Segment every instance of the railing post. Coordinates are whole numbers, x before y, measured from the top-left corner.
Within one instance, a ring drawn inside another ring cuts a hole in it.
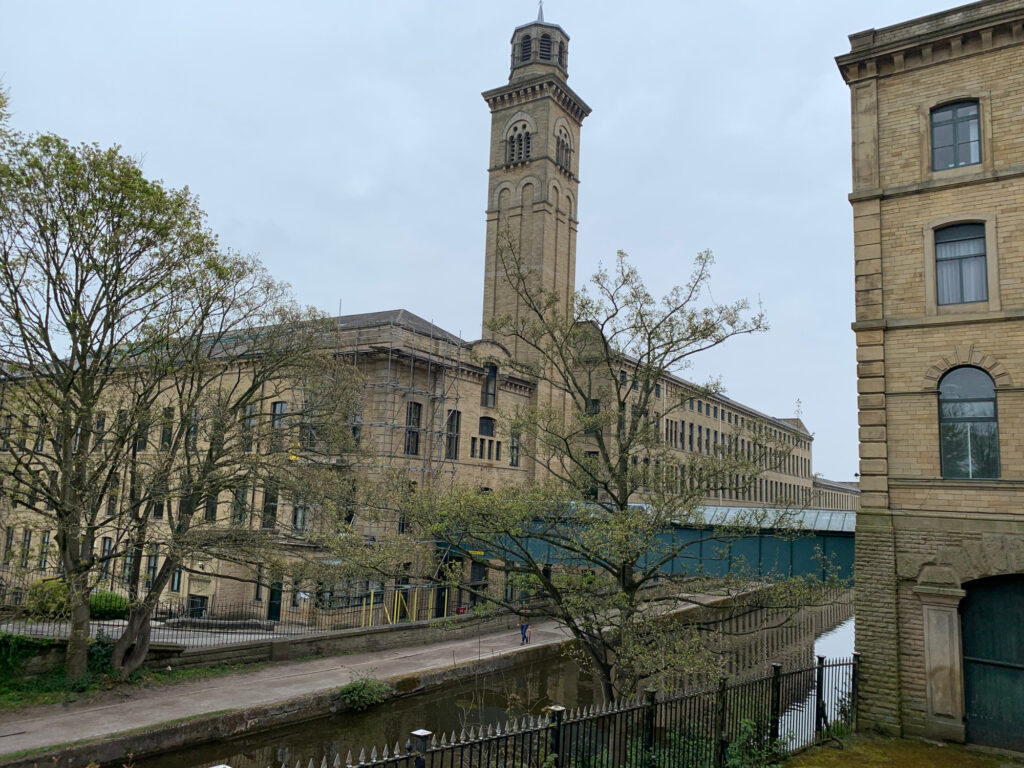
[[[428,747],[429,739],[433,734],[429,731],[425,729],[420,729],[410,732],[413,738],[412,745],[415,754],[414,763],[414,768],[425,768],[426,762],[424,757]]]
[[[714,764],[716,768],[722,768],[725,764],[727,747],[726,724],[726,708],[727,680],[723,676],[719,682],[716,699],[715,726],[715,749]]]
[[[856,730],[856,725],[858,718],[858,703],[860,654],[855,652],[852,656],[851,689],[849,699],[850,710],[851,709],[849,726],[852,730]]]
[[[644,723],[643,734],[643,768],[655,768],[656,763],[654,753],[654,741],[656,721],[657,689],[646,689],[645,694]]]
[[[781,704],[781,675],[782,665],[779,663],[772,663],[772,676],[770,682],[770,737],[773,742],[778,740],[780,736]]]
[[[825,725],[825,706],[823,696],[824,688],[825,656],[817,656],[816,678],[815,691],[816,704],[815,715],[815,737],[816,741],[820,741],[820,737]]]
[[[558,705],[551,705],[545,708],[551,718],[551,726],[549,749],[549,757],[553,756],[552,766],[556,767],[564,764],[560,757],[562,749],[562,728],[564,717],[565,707]]]

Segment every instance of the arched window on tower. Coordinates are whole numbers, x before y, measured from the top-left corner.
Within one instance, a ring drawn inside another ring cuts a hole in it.
[[[518,162],[529,159],[531,155],[532,138],[526,123],[520,123],[513,127],[506,141],[507,145],[507,162],[510,163]]]
[[[541,60],[550,61],[552,56],[552,41],[550,35],[546,34],[541,35],[539,43],[539,55]]]
[[[564,41],[559,41],[558,46],[558,64],[564,68],[566,64],[566,54]]]
[[[559,128],[556,139],[556,163],[563,168],[569,171],[571,158],[571,151],[568,134],[564,128]]]
[[[521,39],[520,48],[520,62],[527,62],[531,60],[532,56],[532,39],[530,35],[526,35]]]

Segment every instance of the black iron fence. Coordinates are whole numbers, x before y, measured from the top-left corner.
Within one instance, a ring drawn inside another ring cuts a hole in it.
[[[469,605],[468,598],[457,589],[430,585],[414,585],[372,590],[362,595],[347,596],[341,604],[336,598],[325,599],[315,593],[264,588],[261,600],[230,602],[191,595],[164,599],[155,608],[151,623],[151,642],[185,645],[191,647],[305,636],[340,630],[378,627],[451,617],[465,612]],[[69,636],[71,624],[67,606],[59,594],[47,595],[45,591],[13,588],[0,601],[0,632],[59,639]],[[105,584],[90,595],[91,634],[116,635],[127,616],[132,598],[124,590]]]
[[[749,680],[718,683],[700,690],[662,694],[651,691],[639,698],[572,710],[555,705],[542,714],[457,732],[436,734],[423,729],[412,732],[405,745],[364,748],[324,756],[318,761],[310,760],[309,767],[356,768],[573,768],[720,768],[728,764],[768,764],[809,746],[840,737],[855,727],[857,659],[828,660],[819,656],[815,666],[786,673],[776,664],[771,675]]]

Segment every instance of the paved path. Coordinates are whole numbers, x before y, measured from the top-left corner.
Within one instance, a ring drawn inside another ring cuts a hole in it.
[[[513,630],[424,646],[408,647],[304,661],[280,663],[254,671],[176,685],[147,688],[128,687],[84,701],[34,708],[21,712],[0,714],[0,760],[7,754],[111,735],[132,730],[150,728],[165,722],[217,712],[271,704],[302,696],[335,689],[359,676],[372,675],[381,678],[416,674],[429,670],[521,652],[518,630]],[[531,646],[560,644],[568,637],[553,621],[533,625]]]

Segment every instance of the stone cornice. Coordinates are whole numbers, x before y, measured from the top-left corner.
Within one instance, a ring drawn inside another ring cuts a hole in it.
[[[982,169],[968,175],[959,175],[946,178],[935,178],[923,182],[884,188],[871,189],[850,193],[847,198],[852,203],[874,200],[885,200],[912,195],[924,192],[983,184],[993,181],[1012,180],[1024,176],[1024,164],[1017,164],[1008,167],[988,170]]]
[[[837,65],[847,84],[896,74],[1024,42],[1024,3],[1020,0],[983,0],[983,1],[878,30],[872,29],[850,35],[851,52],[835,58]]]
[[[542,75],[532,79],[509,84],[484,92],[482,95],[492,112],[502,108],[521,104],[541,98],[552,98],[561,106],[580,124],[592,109],[566,84],[548,75]]]
[[[850,324],[853,331],[886,330],[894,330],[956,325],[1018,321],[1024,319],[1024,309],[1009,309],[996,312],[954,314],[908,318],[857,321]]]

